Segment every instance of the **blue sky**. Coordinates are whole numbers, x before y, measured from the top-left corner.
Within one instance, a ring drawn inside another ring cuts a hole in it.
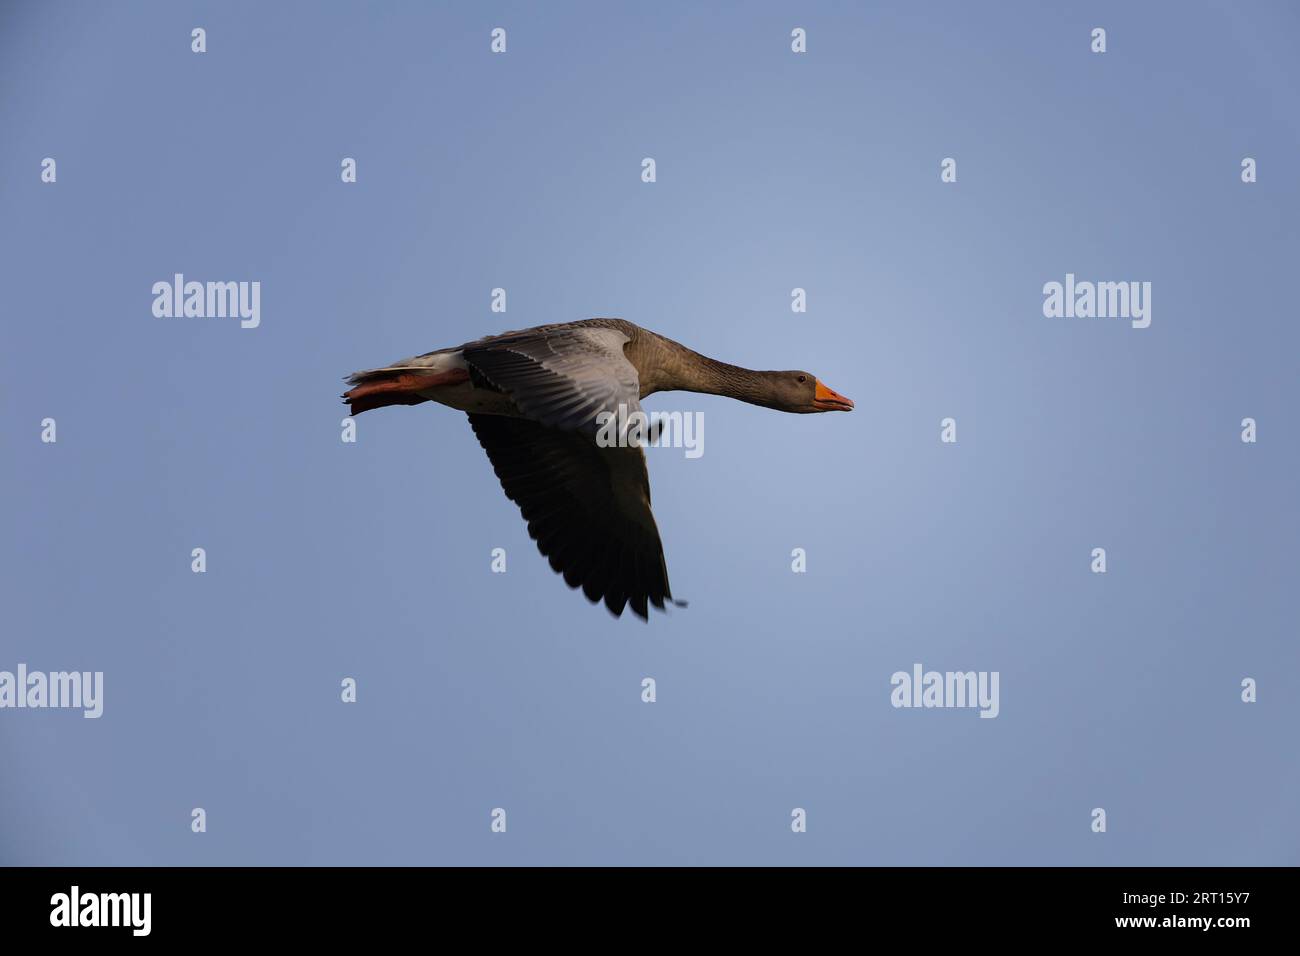
[[[1295,609],[1297,333],[1291,292],[1297,249],[1296,9],[1284,3],[1216,4],[475,4],[8,4],[0,16],[0,252],[5,308],[1,669],[103,671],[105,713],[0,710],[0,862],[68,864],[402,863],[1278,864],[1299,862]],[[691,606],[649,621],[615,620],[563,586],[536,551],[460,413],[430,405],[366,413],[354,445],[340,442],[342,375],[490,332],[599,315],[619,315],[736,365],[809,369],[858,403],[852,415],[791,416],[708,396],[656,395],[645,407],[705,413],[706,454],[651,450],[649,472],[674,592]],[[890,707],[891,674],[925,668],[1000,672],[1000,715]],[[153,317],[151,286],[180,272],[196,280],[261,282],[261,323]],[[1152,323],[1044,317],[1042,287],[1066,277],[1152,283]],[[489,832],[492,808],[508,810],[507,833]],[[1093,548],[1107,548],[1107,574],[1089,572]],[[1240,182],[1242,158],[1258,160],[1258,183]],[[494,287],[508,289],[508,313],[489,311]],[[358,182],[340,182],[341,158],[357,159]],[[808,53],[790,52],[792,28],[807,29]],[[192,28],[207,29],[207,53],[190,52]],[[1240,442],[1242,418],[1258,421],[1258,442]],[[1258,680],[1258,702],[1240,701],[1242,678]],[[944,157],[957,159],[957,183],[939,182]],[[508,30],[505,55],[488,50],[496,26]],[[207,833],[190,832],[192,808],[207,810]],[[807,833],[791,833],[792,808],[808,811]],[[345,676],[358,681],[357,703],[339,701]],[[1089,31],[1101,26],[1108,52],[1089,52]],[[791,549],[806,549],[807,573],[791,573]],[[808,312],[790,311],[794,287],[807,289]],[[42,158],[57,160],[57,183],[41,182]],[[496,547],[507,549],[508,573],[490,573]],[[957,421],[957,443],[939,442],[945,417]],[[1090,830],[1094,807],[1107,809],[1107,833]],[[42,419],[57,420],[57,443],[41,442]]]

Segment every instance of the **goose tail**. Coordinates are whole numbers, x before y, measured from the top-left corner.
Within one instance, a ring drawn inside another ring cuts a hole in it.
[[[376,408],[394,405],[412,405],[431,400],[425,393],[431,389],[463,383],[469,379],[467,370],[455,368],[439,371],[417,366],[393,366],[384,368],[355,372],[346,379],[351,388],[342,395],[343,401],[347,403],[353,416]]]

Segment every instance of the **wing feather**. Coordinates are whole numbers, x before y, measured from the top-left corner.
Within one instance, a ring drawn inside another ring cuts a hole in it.
[[[622,352],[630,337],[615,328],[581,327],[499,337],[463,348],[464,360],[492,384],[506,393],[525,416],[552,427],[595,434],[598,414],[603,411],[627,414],[640,411],[638,372]]]
[[[553,568],[571,588],[580,588],[593,603],[603,600],[616,617],[630,604],[634,614],[648,618],[648,603],[661,610],[671,595],[660,536],[652,512],[644,451],[634,447],[602,448],[582,432],[561,430],[528,419],[493,415],[468,414],[469,421],[507,496],[519,506],[531,536]]]

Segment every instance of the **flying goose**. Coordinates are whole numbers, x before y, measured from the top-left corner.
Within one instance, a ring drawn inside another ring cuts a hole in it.
[[[781,411],[803,413],[852,410],[853,403],[804,371],[754,371],[714,360],[660,335],[621,319],[598,318],[509,332],[422,354],[383,368],[357,372],[346,378],[352,388],[343,395],[353,415],[384,406],[437,402],[465,412],[508,498],[518,504],[537,547],[571,588],[581,588],[592,603],[602,600],[617,618],[629,603],[637,616],[648,619],[648,603],[661,610],[671,595],[661,541],[652,511],[645,455],[638,443],[602,447],[596,440],[603,412],[628,415],[641,411],[640,400],[658,391],[681,390],[726,396]]]

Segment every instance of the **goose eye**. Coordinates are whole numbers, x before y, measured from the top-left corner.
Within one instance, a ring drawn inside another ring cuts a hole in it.
[[[802,375],[801,375],[799,376],[798,377],[798,383],[802,383],[806,382],[806,376]]]

